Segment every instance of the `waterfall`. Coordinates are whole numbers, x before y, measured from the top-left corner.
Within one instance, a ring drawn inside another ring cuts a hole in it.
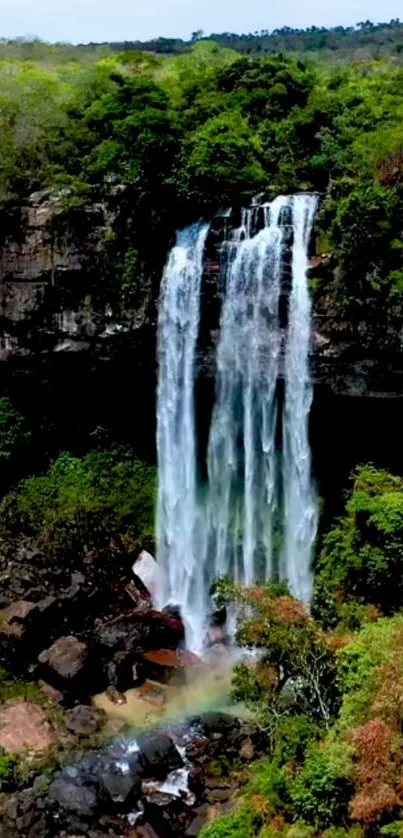
[[[229,254],[217,355],[216,403],[213,411],[208,454],[208,466],[210,494],[208,554],[210,558],[210,573],[212,577],[228,575],[248,585],[256,578],[269,579],[273,575],[272,556],[273,517],[277,493],[275,442],[277,406],[276,401],[276,385],[279,372],[281,341],[279,325],[279,303],[284,227],[280,227],[280,218],[290,199],[280,197],[269,207],[263,207],[265,227],[253,236],[253,210],[245,211],[241,226],[227,246],[230,250]]]
[[[185,619],[195,634],[188,639],[193,647],[203,631],[198,622],[205,610],[203,599],[206,593],[203,578],[203,566],[195,544],[195,531],[197,514],[196,463],[196,448],[194,418],[194,381],[195,355],[200,313],[200,290],[203,262],[203,255],[208,226],[201,224],[192,226],[180,232],[169,257],[162,281],[160,294],[157,350],[159,371],[157,401],[158,500],[157,505],[157,555],[162,571],[162,589],[159,596],[160,606],[172,602],[179,605]]]
[[[203,256],[208,230],[207,224],[194,225],[179,233],[163,276],[159,310],[158,345],[159,374],[157,424],[159,479],[157,518],[157,551],[164,578],[159,604],[178,603],[188,628],[188,643],[192,648],[201,649],[208,618],[210,585],[214,578],[227,575],[245,584],[277,578],[285,579],[294,595],[308,603],[311,595],[311,553],[317,525],[316,498],[312,483],[308,425],[312,394],[309,370],[311,310],[307,277],[308,249],[317,202],[312,194],[290,197],[278,197],[271,203],[243,211],[240,228],[230,233],[222,246],[223,256],[222,280],[223,298],[216,354],[216,390],[207,451],[208,485],[199,493],[197,482],[194,393],[195,387],[195,358],[199,327]],[[288,270],[292,274],[286,317],[282,310]]]
[[[288,329],[285,353],[285,396],[283,418],[283,460],[284,516],[283,574],[293,594],[308,604],[311,596],[311,554],[317,528],[317,502],[311,478],[311,455],[308,434],[309,415],[312,399],[312,389],[309,370],[309,351],[311,324],[311,306],[307,278],[307,255],[317,203],[316,195],[298,195],[293,198],[292,288],[289,302]]]

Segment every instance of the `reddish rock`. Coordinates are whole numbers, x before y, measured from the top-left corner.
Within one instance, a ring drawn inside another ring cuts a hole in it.
[[[167,702],[167,697],[166,688],[160,684],[151,681],[147,681],[138,688],[138,693],[139,697],[157,708],[162,710]]]
[[[38,705],[29,702],[17,701],[9,704],[0,709],[0,748],[9,753],[18,753],[26,751],[32,751],[41,752],[46,750],[54,744],[54,738],[44,710]]]
[[[174,677],[176,682],[183,682],[186,678],[186,672],[190,669],[197,667],[204,667],[203,663],[198,656],[190,652],[183,650],[179,650],[162,649],[149,651],[142,653],[142,658],[137,667],[139,677],[162,682],[168,684]]]
[[[20,600],[12,603],[0,613],[0,617],[10,624],[14,622],[25,623],[35,610],[37,607],[34,603],[29,601]]]

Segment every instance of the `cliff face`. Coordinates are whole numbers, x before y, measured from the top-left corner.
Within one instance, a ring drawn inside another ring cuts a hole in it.
[[[77,354],[82,359],[89,356],[101,364],[119,356],[136,380],[136,368],[141,367],[150,388],[155,370],[156,291],[151,282],[143,282],[137,308],[129,313],[116,314],[105,296],[101,300],[97,291],[114,218],[103,204],[94,204],[85,210],[78,225],[61,227],[57,223],[62,215],[62,195],[53,197],[46,193],[36,193],[23,209],[20,235],[5,241],[0,250],[0,360],[36,359],[41,360],[63,355],[64,359]],[[321,298],[315,310],[312,356],[314,380],[335,395],[377,398],[401,398],[403,391],[403,323],[391,317],[390,322],[380,327],[358,319],[354,323],[340,322],[329,297]],[[220,293],[217,254],[218,233],[208,248],[203,285],[203,312],[199,364],[209,374],[212,370],[214,334],[218,326]],[[314,260],[313,269],[320,267],[320,260]]]
[[[148,310],[151,300],[150,287],[145,286],[143,296],[138,308],[125,322],[118,322],[108,301],[100,298],[96,292],[105,258],[108,239],[112,234],[113,216],[103,204],[94,204],[84,209],[74,225],[69,224],[63,212],[63,193],[56,197],[44,192],[32,194],[28,204],[22,208],[19,234],[5,241],[0,249],[0,360],[6,360],[13,356],[33,353],[84,352],[98,347],[97,352],[109,340],[127,330],[139,329],[146,324]]]

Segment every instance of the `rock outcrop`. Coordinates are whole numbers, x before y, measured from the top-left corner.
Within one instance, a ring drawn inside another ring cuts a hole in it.
[[[131,359],[133,370],[144,361],[139,359],[146,354],[150,363],[149,369],[154,367],[157,287],[151,281],[143,281],[136,310],[118,313],[112,309],[109,301],[98,294],[101,273],[108,258],[107,245],[116,218],[106,204],[94,203],[83,210],[79,223],[68,223],[63,214],[65,195],[42,192],[32,194],[27,205],[21,209],[21,223],[19,233],[5,240],[0,250],[0,360],[34,355],[40,351],[41,356],[90,354],[102,363],[115,352],[123,349]],[[314,338],[312,350],[314,376],[317,384],[326,386],[334,395],[379,398],[401,397],[403,378],[402,346],[403,332],[401,319],[392,314],[380,332],[379,325],[357,319],[354,323],[340,322],[331,299],[321,299],[314,318]],[[219,321],[221,297],[219,251],[223,233],[223,220],[219,217],[213,223],[207,244],[203,282],[201,330],[198,360],[201,376],[211,376],[214,368],[214,344]],[[311,259],[311,269],[319,274],[322,269],[322,257],[318,254]]]

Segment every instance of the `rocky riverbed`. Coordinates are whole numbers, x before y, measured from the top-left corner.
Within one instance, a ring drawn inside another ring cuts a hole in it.
[[[111,545],[109,550],[97,553],[86,551],[80,559],[66,556],[66,562],[54,564],[34,543],[4,544],[0,560],[0,651],[3,674],[0,683],[0,787],[0,833],[3,838],[103,838],[110,836],[138,838],[167,838],[171,836],[196,836],[205,822],[237,805],[238,793],[247,763],[267,749],[264,735],[227,704],[232,665],[225,633],[224,616],[218,609],[205,639],[208,647],[204,660],[186,650],[186,629],[176,608],[155,610],[151,595],[158,570],[151,556],[143,553],[140,560]]]

